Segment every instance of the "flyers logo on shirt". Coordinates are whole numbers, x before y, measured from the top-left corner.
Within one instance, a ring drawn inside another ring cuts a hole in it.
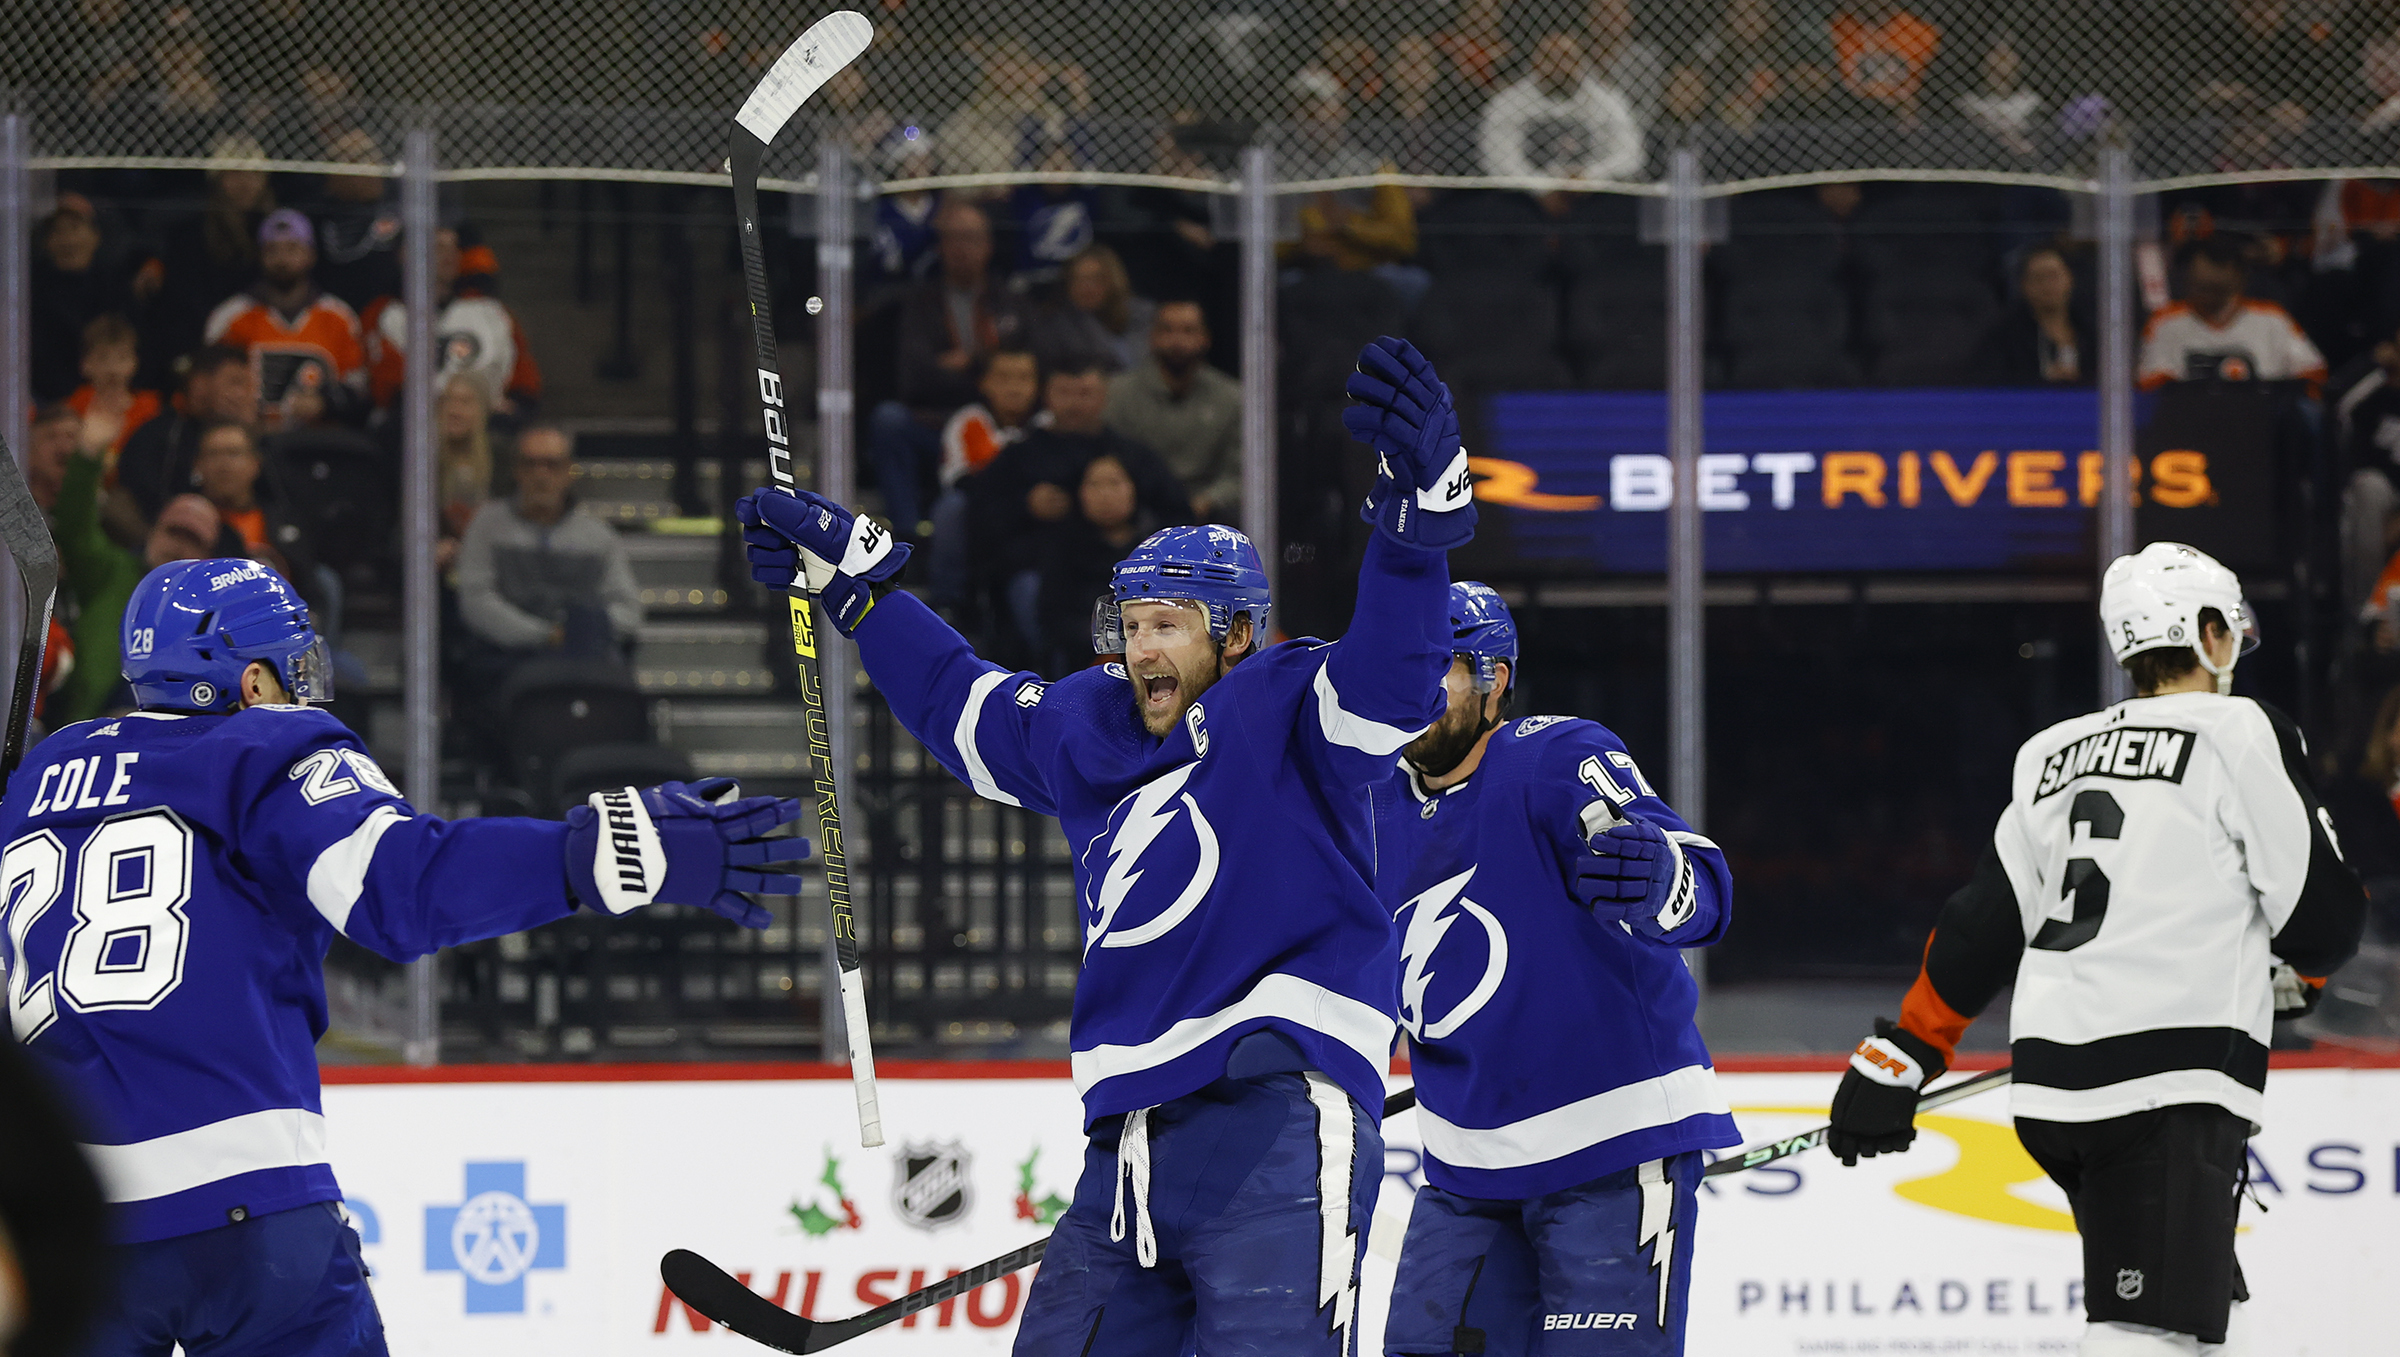
[[[1155,941],[1187,920],[1214,885],[1221,855],[1216,832],[1193,795],[1183,789],[1199,764],[1188,762],[1123,798],[1111,812],[1108,827],[1085,847],[1086,955],[1095,947],[1132,947]],[[1119,914],[1129,912],[1136,921],[1117,929]],[[1162,898],[1169,902],[1151,914],[1151,907]]]

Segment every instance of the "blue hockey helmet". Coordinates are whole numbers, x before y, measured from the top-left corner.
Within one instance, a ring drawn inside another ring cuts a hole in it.
[[[1448,607],[1455,655],[1471,657],[1479,692],[1490,692],[1497,684],[1497,663],[1504,661],[1510,665],[1512,687],[1518,656],[1518,637],[1511,613],[1499,595],[1487,585],[1473,581],[1456,581],[1450,586]]]
[[[1109,592],[1096,603],[1091,626],[1095,653],[1116,654],[1125,651],[1121,610],[1124,603],[1146,601],[1190,601],[1205,609],[1211,636],[1220,643],[1227,637],[1236,614],[1248,613],[1253,629],[1253,649],[1262,642],[1271,601],[1263,563],[1255,546],[1243,532],[1223,525],[1165,527],[1146,538],[1112,569]]]
[[[133,589],[121,623],[122,671],[140,707],[208,711],[239,710],[241,676],[253,660],[270,664],[295,703],[323,702],[332,697],[332,669],[326,648],[311,626],[307,605],[275,570],[254,560],[232,558],[171,562],[152,571]]]

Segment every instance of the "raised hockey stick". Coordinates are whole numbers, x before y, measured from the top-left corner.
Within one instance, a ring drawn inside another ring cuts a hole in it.
[[[1821,1126],[1795,1136],[1750,1147],[1709,1164],[1704,1171],[1703,1177],[1719,1176],[1751,1169],[1814,1148],[1824,1143],[1830,1127]],[[1916,1111],[1920,1114],[2009,1083],[2011,1068],[2003,1066],[1977,1075],[1947,1087],[1925,1093],[1918,1102]]]
[[[660,1271],[666,1285],[687,1307],[755,1342],[787,1353],[806,1354],[819,1352],[966,1293],[989,1282],[1040,1262],[1050,1241],[1047,1236],[993,1260],[845,1320],[814,1320],[789,1312],[695,1252],[677,1248],[662,1257]],[[1383,1116],[1392,1117],[1415,1103],[1413,1087],[1388,1095]]]
[[[5,783],[24,756],[33,706],[40,684],[59,569],[58,554],[46,521],[4,439],[0,437],[0,539],[15,565],[22,597],[21,615],[23,622],[4,732],[0,732],[0,783]]]
[[[773,483],[786,494],[796,490],[789,422],[770,307],[769,284],[758,223],[758,183],[765,149],[805,100],[866,50],[873,33],[871,22],[855,11],[838,11],[813,24],[782,54],[739,109],[732,132],[729,162],[756,353],[757,377]],[[841,822],[839,772],[833,761],[811,602],[796,594],[787,599],[808,744],[815,773],[819,831],[818,846],[832,919],[840,992],[863,1147],[884,1144]]]

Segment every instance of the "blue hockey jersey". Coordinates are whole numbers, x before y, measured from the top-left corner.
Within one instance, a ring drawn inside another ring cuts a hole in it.
[[[896,592],[877,605],[856,632],[866,668],[902,723],[953,773],[985,797],[1056,816],[1073,851],[1086,940],[1071,1022],[1071,1067],[1089,1119],[1165,1103],[1222,1077],[1232,1044],[1253,1031],[1279,1032],[1370,1111],[1379,1111],[1393,1037],[1396,935],[1372,888],[1371,786],[1388,776],[1396,752],[1438,716],[1448,647],[1446,559],[1399,546],[1377,536],[1368,547],[1352,628],[1339,642],[1287,641],[1242,660],[1202,695],[1169,738],[1152,737],[1140,722],[1124,668],[1109,664],[1050,682],[990,665],[918,601]]]
[[[78,1106],[109,1199],[123,1206],[116,1233],[127,1243],[167,1238],[341,1196],[330,1169],[314,1045],[328,1025],[321,964],[336,932],[394,960],[535,926],[572,912],[563,867],[565,824],[511,818],[449,822],[415,812],[341,722],[307,707],[259,706],[231,715],[136,714],[64,727],[33,750],[0,798],[0,953],[12,1030]]]
[[[1665,1155],[1738,1143],[1735,1126],[1694,1021],[1697,987],[1676,948],[1715,942],[1729,919],[1730,880],[1721,852],[1664,804],[1613,732],[1575,718],[1530,717],[1496,728],[1473,775],[1430,795],[1405,765],[1376,789],[1377,891],[1402,932],[1400,1018],[1409,1033],[1429,1181],[1447,1191],[1477,1198],[1523,1199],[1559,1190]],[[1596,802],[1660,826],[1681,844],[1695,872],[1699,903],[1694,917],[1660,944],[1590,915],[1567,890],[1572,865],[1585,851]]]

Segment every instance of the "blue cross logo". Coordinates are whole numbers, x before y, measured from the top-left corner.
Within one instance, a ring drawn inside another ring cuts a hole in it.
[[[465,1274],[465,1313],[524,1313],[524,1275],[532,1269],[560,1269],[566,1265],[564,1204],[533,1205],[525,1201],[525,1165],[517,1162],[466,1163],[464,1173],[464,1202],[458,1206],[428,1206],[425,1213],[426,1268],[430,1272],[454,1271]]]

